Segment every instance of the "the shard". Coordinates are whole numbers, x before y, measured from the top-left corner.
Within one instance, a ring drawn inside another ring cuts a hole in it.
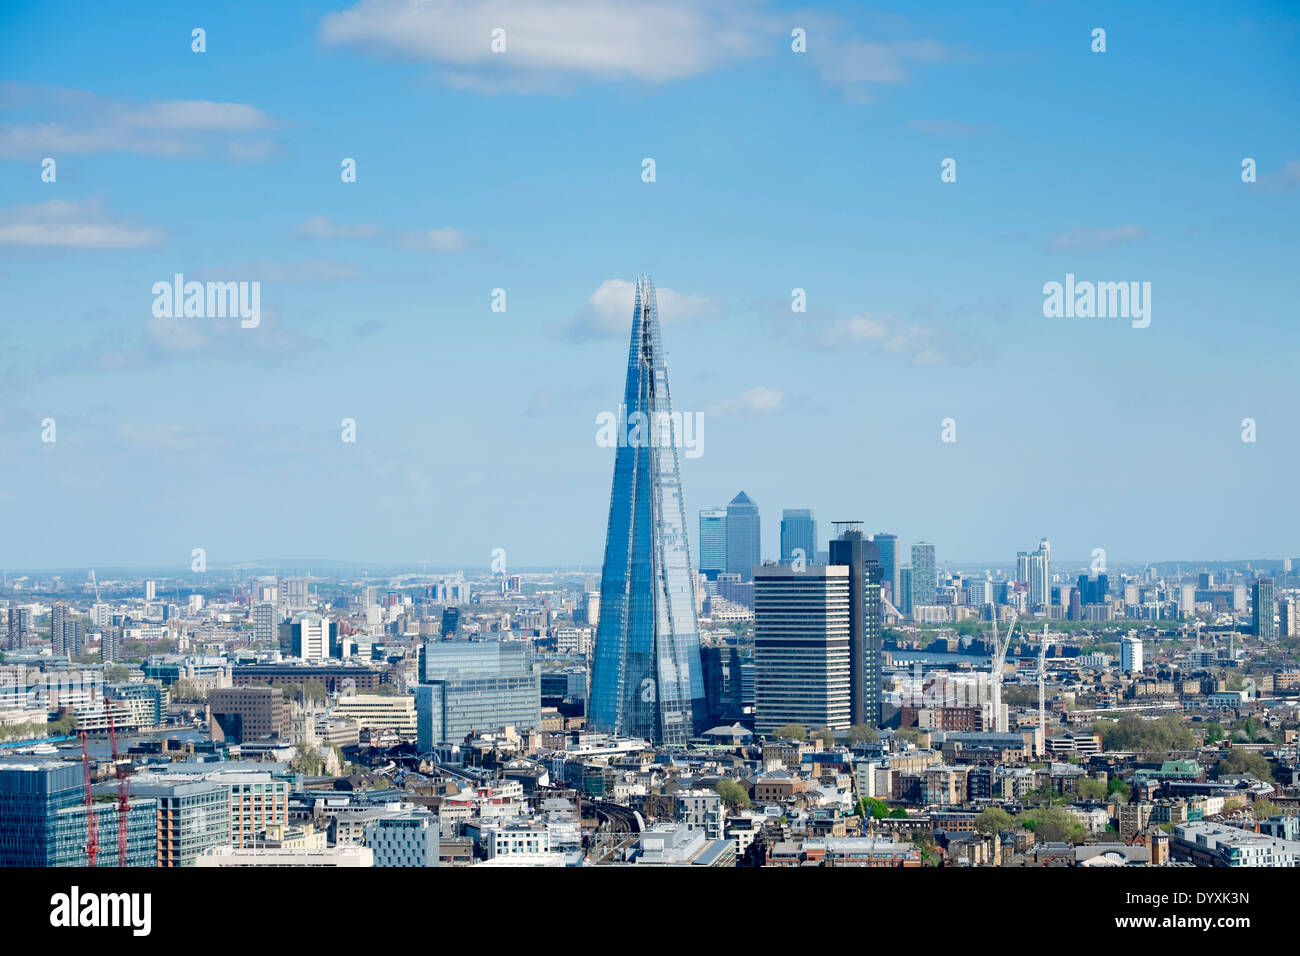
[[[672,414],[668,376],[661,343],[659,317],[654,287],[648,276],[639,277],[636,284],[625,393],[618,420],[619,430],[601,584],[601,610],[594,653],[589,719],[593,729],[649,740],[659,745],[681,745],[701,730],[706,713],[692,570],[679,460],[682,443],[682,419]]]

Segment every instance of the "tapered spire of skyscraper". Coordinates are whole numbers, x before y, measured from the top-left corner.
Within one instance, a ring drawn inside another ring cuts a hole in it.
[[[682,444],[681,419],[672,415],[668,376],[661,345],[659,317],[654,287],[647,275],[637,278],[623,408],[618,427],[623,430],[616,453],[601,589],[601,611],[593,663],[590,718],[593,729],[643,738],[665,745],[681,745],[700,730],[706,712],[690,553],[678,452]]]

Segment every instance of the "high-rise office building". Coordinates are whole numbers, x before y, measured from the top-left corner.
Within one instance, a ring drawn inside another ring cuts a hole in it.
[[[726,571],[740,574],[743,581],[753,580],[753,569],[761,564],[761,529],[758,506],[741,490],[726,507]]]
[[[1127,673],[1142,673],[1144,666],[1143,653],[1144,649],[1142,639],[1130,636],[1125,636],[1120,639],[1120,670]]]
[[[122,640],[121,629],[112,625],[104,627],[101,631],[100,644],[100,655],[102,663],[116,662],[121,654],[122,646]]]
[[[584,594],[582,609],[583,622],[591,627],[598,627],[600,615],[600,591],[589,591]]]
[[[1281,636],[1290,638],[1300,636],[1300,604],[1295,597],[1288,597],[1279,604],[1280,630]]]
[[[157,804],[157,867],[190,867],[210,847],[230,844],[230,788],[213,781],[200,781],[130,782],[130,795],[153,799]]]
[[[704,509],[699,512],[699,570],[710,581],[715,580],[718,574],[726,570],[726,509]]]
[[[290,611],[307,609],[310,605],[309,600],[309,587],[307,578],[288,578],[278,580],[277,589],[280,599],[282,608]]]
[[[907,615],[911,613],[913,608],[912,568],[909,564],[899,569],[899,585],[898,598],[894,603],[900,614]]]
[[[1017,567],[1018,579],[1028,586],[1028,602],[1031,608],[1045,608],[1049,605],[1051,580],[1050,567],[1050,542],[1045,538],[1040,540],[1037,551],[1030,553],[1022,552],[1018,554]]]
[[[293,656],[306,660],[323,661],[331,656],[331,622],[329,618],[315,613],[307,613],[294,619],[292,623],[292,639],[291,652]]]
[[[830,565],[847,566],[850,571],[850,652],[851,674],[851,719],[853,724],[879,725],[881,718],[882,678],[882,609],[880,591],[882,573],[877,545],[865,538],[857,522],[836,522],[841,534],[830,541]]]
[[[31,611],[30,607],[19,607],[11,605],[8,612],[8,649],[15,650],[24,647],[31,639],[32,634]]]
[[[1252,631],[1260,640],[1273,641],[1277,639],[1277,631],[1275,619],[1276,607],[1273,578],[1259,578],[1251,585],[1252,609]]]
[[[1108,587],[1108,578],[1106,574],[1098,574],[1094,576],[1083,574],[1078,577],[1077,586],[1080,593],[1080,602],[1082,606],[1103,604],[1107,603]]]
[[[769,734],[787,723],[799,723],[812,730],[826,726],[840,731],[852,725],[850,638],[850,567],[842,565],[813,565],[800,572],[789,566],[760,567],[755,574],[755,733]]]
[[[445,607],[441,616],[440,634],[444,637],[452,637],[456,635],[458,629],[460,616],[458,607]]]
[[[967,603],[972,606],[980,608],[993,603],[993,582],[987,578],[970,578],[964,585],[967,595]]]
[[[240,686],[213,689],[209,695],[210,733],[213,740],[234,743],[250,742],[268,737],[283,737],[288,729],[288,711],[285,704],[283,690],[279,687]]]
[[[531,646],[525,641],[448,641],[435,640],[424,643],[420,667],[421,682],[416,689],[417,745],[422,754],[442,745],[463,743],[466,736],[476,731],[497,730],[509,725],[521,730],[537,728],[541,720],[540,702],[541,696],[540,676],[533,664]]]
[[[58,654],[64,653],[64,629],[69,618],[69,607],[64,601],[54,601],[51,606],[50,620],[51,624],[51,644],[53,653]]]
[[[676,443],[671,440],[620,441],[616,451],[601,587],[601,611],[593,663],[590,722],[593,729],[647,739],[657,744],[680,745],[704,728],[705,708],[695,596],[684,499]],[[661,422],[673,426],[670,389],[661,341],[659,313],[653,285],[646,275],[637,280],[623,405],[630,420],[650,421],[652,434],[662,438]],[[728,553],[730,559],[731,515],[727,519]]]
[[[45,762],[0,763],[0,867],[84,867],[88,865],[87,810],[84,801],[83,770],[78,763]],[[118,827],[120,811],[115,800],[92,804],[98,838],[97,867],[130,866],[155,866],[158,828],[156,802],[151,799],[128,799],[126,815],[126,858],[119,859]]]
[[[924,542],[919,542],[912,545],[912,560],[911,605],[913,609],[918,606],[934,605],[936,601],[937,585],[937,574],[935,545]]]
[[[254,642],[271,646],[277,641],[277,625],[275,609],[270,602],[254,604],[251,615]]]
[[[53,653],[57,655],[80,656],[84,651],[84,642],[85,632],[84,625],[80,618],[71,613],[67,604],[57,600],[51,607],[51,644]]]
[[[813,511],[809,509],[784,509],[780,527],[780,563],[786,565],[792,564],[795,559],[795,549],[802,550],[804,565],[815,563],[817,551],[817,526]]]
[[[706,722],[711,727],[734,722],[742,718],[744,705],[742,681],[742,666],[744,662],[740,648],[728,645],[702,646],[701,653],[708,717]]]
[[[878,532],[871,538],[879,550],[882,579],[882,588],[887,589],[889,599],[897,609],[900,598],[900,571],[901,567],[898,536],[894,534],[885,532]]]
[[[1030,608],[1047,608],[1050,603],[1051,578],[1050,569],[1050,544],[1045,538],[1040,540],[1038,549],[1034,552],[1017,552],[1016,580],[1027,586],[1027,602]]]

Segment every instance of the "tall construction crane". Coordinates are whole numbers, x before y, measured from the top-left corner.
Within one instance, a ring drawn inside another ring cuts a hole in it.
[[[87,866],[95,867],[98,854],[98,844],[97,821],[94,811],[91,773],[88,752],[87,734],[84,730],[81,734],[82,744],[82,755],[87,837]]]
[[[117,841],[118,845],[117,866],[122,867],[127,866],[127,828],[129,805],[129,791],[126,765],[119,756],[111,702],[106,695],[104,701],[110,736],[112,756],[118,788],[117,817]]]
[[[999,641],[995,610],[993,620],[993,654],[991,659],[992,673],[992,703],[994,714],[994,723],[998,732],[1007,732],[1007,723],[1003,712],[1001,694],[1005,673],[1004,669],[1006,657],[1011,643],[1015,624],[1014,613],[1004,641]]]
[[[1039,735],[1045,752],[1046,750],[1045,721],[1045,660],[1049,630],[1048,624],[1044,622],[1038,660],[1037,675],[1039,703]]]

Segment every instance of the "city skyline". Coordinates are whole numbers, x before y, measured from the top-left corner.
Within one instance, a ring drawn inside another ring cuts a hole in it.
[[[608,451],[593,440],[634,289],[628,262],[657,274],[681,409],[703,415],[701,455],[682,459],[688,517],[744,489],[765,511],[761,555],[779,556],[779,511],[802,506],[938,544],[941,555],[1002,562],[1048,531],[1058,554],[1085,556],[1102,546],[1114,561],[1284,557],[1300,535],[1300,510],[1269,504],[1298,459],[1290,390],[1297,354],[1290,287],[1300,166],[1294,16],[1283,4],[1191,5],[1199,17],[1151,18],[1117,3],[1083,11],[1032,4],[994,15],[945,2],[900,16],[839,4],[815,15],[783,3],[672,5],[673,18],[617,2],[620,29],[605,34],[580,19],[532,43],[526,23],[510,53],[456,56],[492,27],[479,4],[422,3],[402,30],[398,4],[371,0],[339,10],[317,3],[292,11],[239,5],[155,15],[148,7],[41,6],[64,26],[37,36],[31,13],[11,8],[0,42],[0,298],[7,321],[0,334],[0,506],[5,516],[0,568],[183,564],[197,546],[217,565],[292,551],[338,561],[457,565],[503,547],[516,567],[598,562]],[[1044,316],[1043,287],[1072,280],[1150,283],[1150,323]],[[258,324],[157,314],[155,285],[190,280],[262,284]],[[583,39],[616,51],[612,63],[582,58]],[[284,527],[286,490],[300,514],[329,517]],[[195,16],[208,33],[205,52],[191,50]],[[110,46],[121,66],[107,75],[96,64]],[[1097,25],[1109,31],[1105,53],[1092,50]],[[1258,164],[1258,181],[1243,182],[1243,159]],[[793,29],[807,32],[806,53],[792,50]],[[1270,521],[1240,520],[1254,502]]]

